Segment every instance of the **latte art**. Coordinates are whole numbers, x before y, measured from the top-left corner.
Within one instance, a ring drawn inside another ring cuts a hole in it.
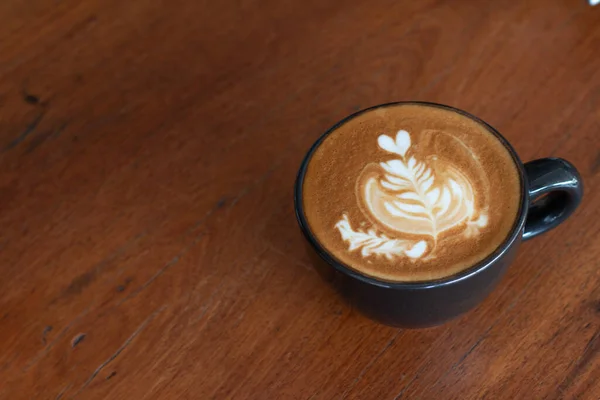
[[[467,269],[492,254],[509,235],[517,218],[521,195],[520,175],[514,158],[490,128],[469,116],[441,106],[405,103],[374,108],[353,116],[330,131],[313,151],[307,164],[302,186],[302,210],[311,233],[323,249],[344,265],[363,274],[387,281],[404,282],[440,279]]]
[[[378,137],[377,143],[381,149],[399,157],[376,165],[370,164],[366,166],[358,180],[356,194],[358,201],[364,204],[364,210],[368,216],[396,233],[392,238],[379,234],[372,228],[367,231],[353,230],[346,214],[335,225],[344,240],[348,242],[350,251],[361,249],[362,256],[381,255],[391,259],[396,256],[405,256],[409,258],[435,257],[435,248],[438,236],[452,230],[454,235],[462,235],[469,237],[479,234],[479,230],[488,224],[487,205],[481,210],[476,209],[473,185],[464,174],[450,162],[438,160],[437,155],[430,158],[436,166],[432,168],[427,161],[420,162],[411,151],[411,135],[405,130],[399,130],[394,138],[383,134]],[[421,240],[409,238],[423,235]],[[482,176],[482,180],[487,184],[486,177]]]

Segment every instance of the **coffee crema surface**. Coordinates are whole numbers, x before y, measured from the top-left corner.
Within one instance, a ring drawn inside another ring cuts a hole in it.
[[[384,106],[363,112],[344,122],[329,133],[313,153],[307,165],[302,188],[303,211],[311,232],[325,250],[349,267],[363,274],[387,281],[400,282],[426,281],[444,278],[469,268],[493,253],[510,234],[518,214],[521,197],[521,183],[515,161],[503,144],[487,127],[463,114],[435,105],[401,104]]]

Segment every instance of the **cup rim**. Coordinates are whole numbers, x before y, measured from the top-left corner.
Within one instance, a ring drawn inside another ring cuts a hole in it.
[[[372,106],[353,113],[336,123],[326,131],[315,141],[306,154],[297,173],[294,191],[294,207],[297,221],[305,237],[312,247],[323,260],[340,272],[366,283],[386,288],[399,289],[423,289],[449,285],[466,280],[490,267],[509,250],[522,233],[527,215],[527,205],[529,201],[529,195],[527,189],[527,177],[524,170],[524,166],[511,144],[493,127],[479,118],[463,110],[447,105],[424,101],[396,101]],[[388,281],[364,274],[348,266],[325,249],[312,232],[305,216],[302,198],[303,186],[307,168],[314,153],[325,139],[340,126],[366,112],[376,109],[400,105],[418,105],[444,109],[461,114],[479,123],[485,127],[500,141],[510,154],[518,171],[519,177],[521,196],[517,217],[508,235],[496,249],[481,261],[455,274],[433,280],[415,281]]]

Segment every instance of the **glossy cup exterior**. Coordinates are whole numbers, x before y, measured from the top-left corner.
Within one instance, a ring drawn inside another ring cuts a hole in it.
[[[558,225],[573,212],[581,200],[583,189],[579,175],[572,165],[561,159],[543,159],[532,162],[538,173],[533,173],[534,191],[528,179],[528,171],[508,142],[493,128],[479,119],[463,111],[439,104],[419,102],[403,102],[386,104],[360,111],[341,121],[321,136],[308,152],[300,168],[295,187],[295,212],[300,227],[307,241],[309,251],[315,267],[324,278],[333,285],[350,304],[372,319],[391,326],[415,328],[437,325],[463,314],[478,305],[496,286],[515,257],[527,227],[526,240]],[[517,217],[508,237],[494,252],[477,264],[459,273],[442,279],[420,282],[388,282],[365,275],[347,266],[332,255],[322,246],[311,231],[303,211],[302,188],[307,167],[313,153],[324,139],[340,125],[362,113],[374,109],[398,104],[419,104],[447,109],[464,115],[486,126],[506,148],[513,158],[519,174],[521,198]],[[548,193],[551,201],[539,207],[535,218],[528,221],[528,210],[530,206],[530,195],[535,197]]]

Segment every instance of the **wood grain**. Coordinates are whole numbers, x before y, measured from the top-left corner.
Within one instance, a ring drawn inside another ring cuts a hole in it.
[[[377,0],[336,2],[279,0],[205,1],[6,0],[0,6],[0,399],[229,399],[600,399],[600,135],[600,11],[576,0],[506,2]],[[414,331],[379,326],[350,308],[313,272],[294,218],[291,199],[294,176],[305,151],[324,130],[349,113],[374,104],[407,99],[441,102],[471,111],[496,127],[511,141],[524,160],[556,155],[574,161],[584,177],[587,195],[579,211],[560,228],[526,244],[500,286],[480,307],[462,318],[436,328]]]

